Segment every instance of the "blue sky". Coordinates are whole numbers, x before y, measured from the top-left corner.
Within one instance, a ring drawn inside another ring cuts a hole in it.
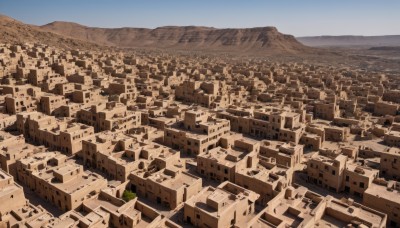
[[[210,26],[220,28],[235,28],[269,26],[276,26],[281,32],[297,36],[320,35],[400,35],[400,0],[254,0],[144,0],[33,0],[0,0],[0,13],[30,24],[41,25],[54,21],[70,21],[89,26],[102,27],[141,27],[152,28],[169,25],[195,25]]]

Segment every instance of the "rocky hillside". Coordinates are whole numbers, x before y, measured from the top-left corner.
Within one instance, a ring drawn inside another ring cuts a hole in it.
[[[0,15],[0,42],[15,43],[35,42],[63,48],[76,48],[87,49],[98,48],[99,45],[106,46],[112,46],[122,48],[151,48],[171,50],[175,50],[225,52],[234,52],[248,54],[266,55],[275,54],[298,54],[311,53],[314,49],[305,46],[296,40],[293,36],[280,33],[275,27],[267,27],[236,29],[218,29],[210,27],[187,26],[183,27],[175,26],[160,27],[155,29],[137,28],[98,28],[88,27],[74,23],[66,22],[55,22],[41,26],[36,26],[25,24],[9,17]]]
[[[135,28],[96,28],[83,26],[75,23],[65,22],[54,22],[40,27],[46,31],[50,31],[65,36],[104,45],[133,48],[137,47],[144,48],[156,48],[180,50],[228,51],[234,51],[246,53],[269,54],[276,54],[295,53],[309,51],[310,49],[297,41],[293,36],[280,33],[275,27],[267,27],[236,29],[219,29],[208,27],[187,26],[183,27],[174,26],[160,27],[155,29]]]
[[[39,43],[62,48],[73,49],[79,48],[82,49],[89,49],[96,48],[99,46],[94,44],[79,40],[69,38],[46,31],[44,31],[40,28],[32,25],[28,25],[6,16],[0,14],[0,43]]]

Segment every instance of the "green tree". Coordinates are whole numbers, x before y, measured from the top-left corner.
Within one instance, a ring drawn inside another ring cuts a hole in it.
[[[129,202],[131,200],[136,198],[136,194],[133,192],[129,190],[124,190],[122,197],[123,200],[127,202]]]

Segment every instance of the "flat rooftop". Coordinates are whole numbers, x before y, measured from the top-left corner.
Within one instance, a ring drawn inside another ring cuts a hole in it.
[[[171,189],[176,190],[183,187],[189,186],[196,182],[196,181],[200,179],[199,177],[196,177],[185,172],[180,171],[174,175],[176,175],[177,176],[172,176],[168,174],[164,171],[158,172],[150,176],[149,179],[161,185]]]
[[[367,227],[381,227],[384,220],[385,214],[373,210],[359,204],[354,203],[351,205],[336,199],[330,197],[323,217],[316,223],[319,223],[319,226],[324,227],[331,225],[338,227],[342,227],[346,226],[351,223],[355,223],[359,222],[364,221],[363,224],[367,223],[372,225]],[[347,216],[338,216],[344,214]]]
[[[400,205],[400,189],[392,189],[389,191],[387,187],[387,186],[380,185],[372,183],[364,193],[365,194],[369,194],[377,197],[380,198],[387,199],[385,200],[391,201],[399,205]]]

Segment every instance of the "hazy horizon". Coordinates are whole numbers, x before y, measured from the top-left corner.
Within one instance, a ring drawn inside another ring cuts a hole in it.
[[[166,2],[158,0],[146,1],[130,1],[122,0],[117,2],[105,0],[69,1],[29,0],[0,1],[0,13],[28,24],[42,25],[57,21],[72,22],[91,27],[112,28],[132,27],[143,28],[153,28],[167,26],[202,26],[220,28],[245,28],[273,26],[283,33],[293,35],[297,37],[310,36],[335,36],[342,35],[365,36],[400,35],[400,26],[398,26],[400,1],[389,0],[384,2],[369,0],[360,0],[325,2],[308,0],[300,1],[290,0],[278,1],[267,1],[255,0],[243,2],[237,0],[229,1],[213,1],[191,2],[175,0]]]

